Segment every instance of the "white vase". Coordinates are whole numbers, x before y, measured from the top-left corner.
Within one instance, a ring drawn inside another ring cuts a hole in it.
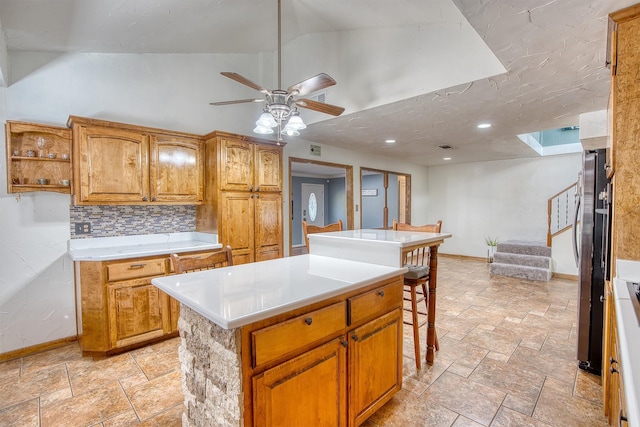
[[[497,249],[497,246],[488,246],[488,249],[487,254],[488,252],[487,261],[488,263],[492,263],[494,260],[494,256]]]

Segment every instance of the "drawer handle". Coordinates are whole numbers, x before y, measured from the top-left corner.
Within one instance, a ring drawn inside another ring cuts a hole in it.
[[[384,295],[385,295],[383,290],[382,290],[377,293],[380,297],[384,297]]]
[[[622,427],[622,423],[623,421],[626,422],[628,421],[627,417],[623,415],[623,410],[621,409],[619,413],[619,419],[618,426],[621,427]]]
[[[136,264],[131,264],[129,268],[130,269],[140,269],[145,267],[146,265],[146,263],[140,263]]]
[[[305,318],[304,322],[308,325],[311,325],[313,321],[314,320],[310,317],[306,318]]]

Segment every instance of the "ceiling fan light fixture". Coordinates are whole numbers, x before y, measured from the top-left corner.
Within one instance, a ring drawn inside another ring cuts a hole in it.
[[[305,123],[303,121],[298,112],[293,112],[285,127],[285,130],[291,129],[297,131],[305,129],[307,127]]]
[[[271,113],[267,111],[264,111],[256,122],[257,127],[256,129],[259,127],[269,128],[273,128],[277,126],[278,124]],[[255,133],[259,133],[261,132],[257,132]],[[274,132],[270,132],[268,133],[272,133]]]
[[[273,134],[274,132],[273,128],[262,126],[258,124],[253,130],[254,133],[261,134]]]

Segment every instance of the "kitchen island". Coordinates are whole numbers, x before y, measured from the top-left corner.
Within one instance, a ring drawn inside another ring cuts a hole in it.
[[[184,426],[314,425],[358,426],[393,396],[402,386],[402,285],[405,268],[379,265],[314,255],[303,255],[186,274],[155,278],[151,283],[181,302],[179,329],[182,340],[180,351],[185,399]]]

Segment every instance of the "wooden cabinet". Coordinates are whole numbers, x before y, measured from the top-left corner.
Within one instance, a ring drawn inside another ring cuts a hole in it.
[[[395,393],[400,390],[402,381],[402,352],[397,343],[402,341],[402,315],[400,310],[393,310],[387,314],[349,332],[349,388],[351,392],[349,396],[349,414],[350,426],[359,425],[384,404]]]
[[[245,385],[252,387],[252,400],[245,410],[245,425],[264,426],[299,425],[353,426],[361,424],[402,388],[402,276],[373,285],[362,291],[330,300],[320,307],[315,306],[268,321],[243,327],[243,341],[250,344],[251,351],[244,357]]]
[[[49,191],[70,194],[72,181],[71,154],[72,148],[71,131],[66,128],[15,121],[7,121],[5,125],[6,137],[7,183],[7,193],[15,193],[37,191]]]
[[[76,204],[197,204],[202,202],[204,195],[204,172],[202,140],[197,136],[91,119],[80,118],[71,116],[68,123],[73,127],[74,153],[77,160],[74,164]]]
[[[196,222],[198,231],[217,233],[220,243],[232,246],[235,265],[283,257],[282,206],[282,147],[253,138],[217,132],[205,136],[206,152],[206,170],[211,173],[206,180],[208,190],[203,206],[198,206]]]
[[[624,392],[624,386],[622,377],[623,363],[619,349],[618,332],[616,316],[616,309],[612,290],[609,286],[605,309],[605,327],[607,332],[605,335],[605,360],[603,372],[604,406],[607,417],[610,425],[615,426],[626,426],[626,402]]]
[[[179,303],[150,283],[153,278],[174,273],[168,254],[155,256],[107,261],[75,261],[75,273],[78,339],[84,355],[89,356],[103,356],[117,353],[165,338],[177,336],[177,325],[180,308]],[[188,253],[206,256],[211,251],[197,251]]]
[[[115,285],[108,285],[108,306],[109,328],[110,332],[109,339],[111,348],[125,347],[130,345],[160,337],[169,332],[163,324],[163,304],[166,296],[154,286],[150,284],[139,284],[123,282]]]
[[[254,388],[255,426],[347,426],[346,348],[342,345],[343,339],[335,339],[304,354],[266,371],[261,375],[254,377]]]

